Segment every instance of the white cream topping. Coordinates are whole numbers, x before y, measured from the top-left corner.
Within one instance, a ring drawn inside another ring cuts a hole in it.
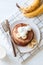
[[[28,31],[31,31],[31,27],[29,25],[27,26],[20,27],[18,28],[18,32],[17,36],[18,38],[22,37],[24,39],[28,36],[26,35]]]

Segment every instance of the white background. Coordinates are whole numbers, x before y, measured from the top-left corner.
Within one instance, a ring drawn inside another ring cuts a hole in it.
[[[0,0],[0,21],[1,23],[4,19],[9,18],[13,13],[14,15],[17,10],[16,3],[16,2],[20,2],[21,0],[5,0]],[[27,59],[25,63],[22,64],[25,65],[37,65],[35,64],[39,65],[43,65],[43,49],[42,51],[38,53],[38,54],[34,56],[35,57],[30,60]],[[0,60],[0,65],[18,65],[18,61],[17,63],[14,59],[14,63],[12,62],[8,62],[8,64],[3,62],[3,61]],[[24,3],[24,1],[25,1],[27,0],[22,0]],[[20,63],[20,65],[21,65],[21,64]]]

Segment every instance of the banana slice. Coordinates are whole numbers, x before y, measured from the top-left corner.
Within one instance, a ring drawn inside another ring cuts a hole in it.
[[[19,39],[20,37],[23,39],[26,39],[27,37],[27,35],[23,36],[22,37],[19,35],[19,33],[16,34],[16,35]]]
[[[23,8],[25,7],[20,7],[16,2],[16,6],[24,13],[31,12],[37,8],[38,8],[40,4],[40,0],[34,0],[34,1],[30,6]]]
[[[27,35],[23,36],[22,35],[22,39],[26,39],[27,37]]]
[[[35,39],[34,39],[29,43],[29,47],[32,48],[37,44],[37,40]]]
[[[24,16],[29,18],[30,17],[31,18],[37,16],[41,14],[43,14],[43,4],[41,5],[39,5],[41,6],[34,11],[33,12],[24,14]]]
[[[19,39],[20,37],[19,33],[18,32],[16,35]]]

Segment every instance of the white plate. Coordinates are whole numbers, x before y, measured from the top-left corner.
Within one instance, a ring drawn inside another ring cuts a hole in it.
[[[15,21],[12,26],[12,27],[19,23],[25,23],[30,25],[34,32],[36,39],[38,43],[37,44],[38,44],[40,40],[40,32],[36,24],[34,24],[34,22],[27,20],[29,21],[25,20],[17,20],[19,21]],[[20,52],[24,53],[29,52],[33,50],[35,48],[37,48],[35,47],[38,45],[34,46],[34,48],[32,48],[31,49],[28,45],[24,47],[18,46],[18,48],[20,51]]]

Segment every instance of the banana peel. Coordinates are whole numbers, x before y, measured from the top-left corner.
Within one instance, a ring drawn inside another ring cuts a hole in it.
[[[30,18],[43,14],[43,4],[41,5],[40,6],[40,7],[33,11],[29,13],[25,13],[24,16]]]

